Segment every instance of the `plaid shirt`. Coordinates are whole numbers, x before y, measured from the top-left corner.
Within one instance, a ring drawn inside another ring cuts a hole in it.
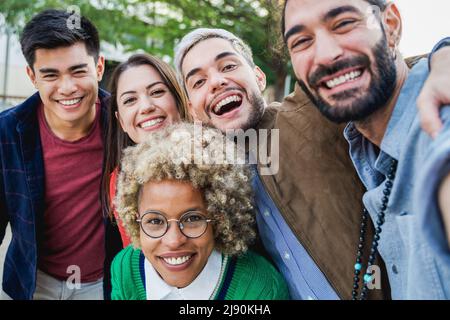
[[[41,103],[40,96],[36,93],[21,104],[0,114],[0,241],[3,241],[7,224],[9,221],[12,231],[12,239],[5,260],[3,280],[3,289],[11,298],[23,300],[32,299],[36,285],[37,260],[40,244],[42,240],[45,202],[44,177],[44,168],[37,113],[38,107]],[[116,227],[112,226],[109,219],[105,219],[105,236],[107,240],[105,268],[105,297],[109,297],[110,288],[109,269],[110,262],[115,254],[121,249],[121,241]],[[99,94],[102,107],[101,122],[102,120],[103,136],[106,131],[106,113],[108,93],[100,89]]]

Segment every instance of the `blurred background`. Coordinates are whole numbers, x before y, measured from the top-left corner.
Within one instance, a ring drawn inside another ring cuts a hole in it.
[[[114,67],[132,53],[143,51],[156,55],[171,63],[174,45],[189,31],[200,26],[212,26],[228,29],[243,38],[253,49],[256,63],[264,70],[268,77],[268,88],[264,94],[269,101],[279,101],[293,88],[294,80],[291,76],[289,63],[280,47],[278,17],[283,0],[170,0],[160,1],[138,0],[38,0],[0,0],[0,110],[17,104],[35,91],[25,73],[25,62],[18,43],[18,35],[26,22],[37,12],[46,8],[57,8],[77,11],[91,19],[98,27],[102,41],[102,51],[108,60],[106,78],[101,85],[105,87],[109,73]],[[400,48],[405,56],[417,55],[429,52],[435,43],[444,37],[450,35],[450,25],[448,18],[450,11],[450,0],[395,0],[404,18],[404,32]]]

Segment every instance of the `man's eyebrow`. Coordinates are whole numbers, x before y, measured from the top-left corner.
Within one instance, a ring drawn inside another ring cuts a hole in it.
[[[296,25],[289,29],[285,34],[284,38],[286,43],[288,42],[289,38],[295,34],[302,32],[302,31],[307,28],[305,26],[300,24],[301,25]]]
[[[39,69],[39,72],[44,73],[59,73],[59,71],[58,69],[50,68],[43,68]],[[89,65],[87,64],[79,64],[77,65],[72,66],[67,69],[71,72],[72,72],[78,69],[85,68]]]
[[[69,72],[70,70],[71,72],[78,69],[86,68],[89,65],[87,64],[80,64],[72,66],[69,68]]]
[[[59,73],[59,70],[51,68],[42,68],[38,70],[40,71],[38,72],[45,73]]]
[[[360,14],[362,12],[353,6],[346,5],[348,6],[342,6],[334,8],[329,11],[323,16],[322,21],[325,22],[326,22],[330,20],[343,13],[349,12],[356,13]]]
[[[362,12],[356,8],[352,6],[340,6],[342,7],[337,7],[332,9],[325,14],[322,18],[321,21],[326,22],[345,12],[351,12],[360,14]],[[286,32],[284,38],[286,43],[287,43],[289,38],[293,35],[301,32],[306,28],[305,25],[299,24],[294,26]]]
[[[237,56],[237,54],[233,52],[224,52],[219,54],[218,54],[215,59],[215,61],[217,61],[229,56]]]
[[[229,56],[237,56],[237,54],[233,52],[230,52],[226,51],[228,52],[223,52],[217,55],[214,60],[215,62]],[[193,76],[201,70],[201,68],[195,68],[188,72],[186,76],[185,81],[187,84],[188,79]]]
[[[185,81],[187,84],[188,79],[193,76],[201,70],[201,68],[195,68],[193,69],[189,72],[188,72],[186,76]]]

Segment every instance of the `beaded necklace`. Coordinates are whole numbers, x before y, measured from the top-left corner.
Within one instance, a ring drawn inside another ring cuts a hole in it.
[[[368,295],[368,288],[367,284],[372,280],[372,274],[368,273],[369,268],[374,264],[378,251],[378,247],[383,225],[385,221],[385,214],[388,207],[389,200],[393,185],[397,169],[398,161],[394,159],[391,163],[385,184],[385,188],[383,191],[382,203],[377,218],[374,236],[367,265],[366,272],[363,277],[363,287],[360,294],[360,300],[366,300]],[[356,261],[354,268],[354,278],[352,296],[352,300],[358,300],[358,292],[361,272],[363,268],[362,255],[363,257],[363,250],[365,243],[365,236],[367,228],[368,212],[365,207],[363,210],[359,242]]]

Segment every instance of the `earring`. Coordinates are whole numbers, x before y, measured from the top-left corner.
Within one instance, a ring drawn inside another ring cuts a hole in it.
[[[393,49],[392,52],[392,56],[395,61],[397,58],[397,44],[395,44]]]

